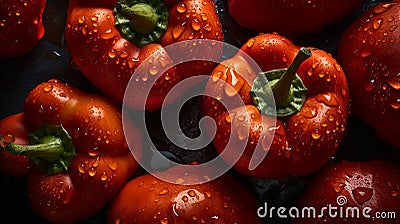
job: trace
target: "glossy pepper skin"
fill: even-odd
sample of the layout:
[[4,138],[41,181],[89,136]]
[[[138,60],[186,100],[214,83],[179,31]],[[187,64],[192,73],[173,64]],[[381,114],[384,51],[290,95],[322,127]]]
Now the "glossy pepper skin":
[[[138,166],[126,143],[122,127],[120,108],[109,100],[97,95],[88,94],[57,80],[51,80],[35,87],[27,96],[24,107],[24,113],[19,116],[27,130],[39,130],[44,124],[61,125],[69,133],[75,152],[70,162],[63,162],[70,165],[60,172],[54,161],[53,154],[40,153],[34,150],[17,151],[6,148],[14,153],[31,157],[32,161],[38,158],[50,158],[34,165],[28,177],[28,191],[30,204],[34,212],[54,223],[74,223],[82,221],[100,211],[132,175]],[[137,147],[141,147],[141,134],[132,124],[127,126],[132,138],[137,140]],[[2,128],[10,131],[9,135],[14,135],[12,127],[2,126]],[[44,170],[40,169],[48,160],[51,165]],[[65,150],[67,143],[63,141],[62,144]],[[16,125],[3,121],[3,124]],[[10,143],[7,147],[11,147],[14,143]]]
[[346,16],[360,8],[366,0],[354,0],[350,1],[346,0],[335,1],[325,0],[314,0],[310,1],[302,0],[287,1],[283,0],[269,0],[271,1],[259,0],[244,1],[236,0],[228,0],[228,6],[229,12],[238,24],[246,28],[265,33],[274,32],[290,37],[296,37],[303,34],[320,32],[325,25],[332,24],[340,21]]
[[179,168],[174,167],[162,172],[169,172],[168,178],[169,182],[157,178],[150,174],[140,176],[128,182],[111,203],[107,216],[107,223],[186,223],[250,223],[259,224],[263,223],[256,213],[258,205],[256,198],[252,193],[233,178],[226,174],[218,178],[208,182],[192,185],[185,185],[184,178],[188,179],[203,178],[194,173],[184,176],[183,172],[178,176]]
[[338,59],[343,66],[350,84],[352,96],[352,110],[355,115],[363,120],[374,128],[379,138],[380,138],[395,148],[400,149],[399,133],[400,131],[400,55],[400,1],[396,0],[395,1],[385,2],[373,7],[361,15],[347,29],[342,35],[338,47]]
[[45,33],[42,17],[46,4],[46,0],[24,0],[20,1],[8,0],[3,0],[0,5],[0,60],[11,57],[21,56],[31,52]]
[[[297,224],[304,223],[308,224],[325,222],[341,224],[348,223],[355,223],[364,224],[377,223],[381,224],[390,223],[396,223],[398,219],[397,215],[400,211],[400,202],[399,198],[400,184],[400,165],[389,161],[379,160],[373,160],[369,161],[357,162],[344,161],[325,167],[311,179],[306,190],[300,198],[297,205],[299,209],[308,206],[315,208],[319,216],[321,209],[329,205],[337,208],[332,210],[331,217],[326,209],[322,217],[312,218],[294,218],[292,224]],[[349,208],[354,209],[353,215]],[[349,216],[346,219],[346,209]],[[337,217],[332,217],[335,213]],[[359,211],[357,219],[357,210]],[[393,212],[396,214],[393,218]],[[340,213],[341,209],[344,212]]]
[[[207,0],[197,0],[165,1],[169,15],[165,31],[159,38],[155,38],[153,42],[145,44],[139,44],[129,40],[115,25],[116,21],[114,9],[120,3],[125,2],[115,0],[87,1],[71,0],[69,4],[66,31],[66,42],[73,60],[83,74],[98,88],[106,95],[118,103],[122,103],[127,85],[130,79],[134,80],[138,87],[135,91],[142,98],[146,96],[145,91],[141,86],[150,82],[150,77],[161,76],[154,84],[146,103],[146,108],[135,102],[129,104],[130,108],[153,111],[161,108],[162,103],[169,90],[177,83],[191,76],[209,74],[216,64],[212,62],[190,62],[175,66],[160,74],[162,69],[170,67],[174,61],[162,47],[182,41],[200,39],[223,40],[223,34],[213,1]],[[138,66],[151,56],[153,57],[148,62],[148,71],[132,76]],[[221,52],[217,52],[217,48],[209,48],[209,58],[219,59]],[[155,1],[137,1],[144,3],[157,2]],[[136,32],[127,32],[131,34]],[[154,29],[159,32],[158,28]]]
[[[25,124],[23,112],[17,114],[11,115],[5,118],[0,121],[0,141],[1,147],[5,147],[9,142],[13,142],[17,144],[25,145],[29,144],[28,136],[31,131]],[[28,157],[23,155],[14,155],[7,151],[0,151],[0,171],[8,175],[12,176],[23,177],[27,177],[31,169],[32,164]]]
[[[243,55],[247,54],[256,62],[262,71],[285,68],[293,61],[299,48],[288,39],[275,33],[271,34],[261,34],[248,40],[236,55],[218,65],[212,73],[204,92],[210,97],[205,97],[200,101],[203,114],[214,119],[217,125],[216,134],[212,143],[220,154],[224,151],[228,141],[233,141],[233,152],[238,152],[243,149],[234,147],[247,139],[244,152],[233,166],[235,170],[247,175],[266,178],[284,178],[290,176],[303,176],[308,175],[316,171],[329,161],[336,151],[346,133],[349,103],[349,90],[347,80],[341,67],[330,54],[318,49],[311,49],[312,55],[298,66],[297,73],[307,89],[304,103],[299,111],[287,116],[278,117],[275,121],[272,116],[262,114],[255,105],[250,93],[253,83],[257,76],[249,61]],[[266,156],[255,169],[249,170],[249,164],[255,151],[267,151]],[[235,153],[226,154],[221,156],[230,163],[236,159]],[[221,102],[228,102],[233,109],[227,111]],[[239,101],[233,99],[238,93],[244,105],[240,105]],[[265,141],[272,141],[270,147]],[[243,130],[249,130],[248,134]]]

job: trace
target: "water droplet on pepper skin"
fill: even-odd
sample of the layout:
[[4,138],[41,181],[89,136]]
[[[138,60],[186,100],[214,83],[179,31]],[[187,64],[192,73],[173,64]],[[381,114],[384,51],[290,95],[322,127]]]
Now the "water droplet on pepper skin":
[[400,98],[397,99],[390,103],[390,105],[392,108],[398,110],[396,109],[400,109]]
[[181,13],[185,13],[187,9],[186,4],[184,3],[182,3],[178,5],[176,9],[177,9],[177,12]]
[[392,3],[388,3],[386,4],[381,4],[374,7],[373,12],[376,14],[380,14],[385,12],[390,9],[390,7],[394,4]]
[[363,204],[371,199],[373,195],[373,190],[371,188],[361,187],[357,187],[356,189],[352,190],[352,194],[356,200],[359,204]]
[[197,31],[200,30],[201,26],[197,18],[193,18],[191,22],[191,27],[192,25],[193,30]]
[[254,46],[255,40],[254,38],[250,38],[247,42],[246,45],[249,49],[250,48]]
[[185,30],[185,28],[186,22],[184,22],[179,26],[177,26],[172,29],[172,34],[174,39],[178,39],[183,33]]

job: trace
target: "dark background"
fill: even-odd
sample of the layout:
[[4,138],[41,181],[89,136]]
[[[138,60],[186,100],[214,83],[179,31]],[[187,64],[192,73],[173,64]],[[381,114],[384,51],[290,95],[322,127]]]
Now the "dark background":
[[[0,111],[0,119],[23,110],[23,102],[28,92],[38,84],[52,78],[56,78],[88,92],[98,93],[97,89],[91,85],[85,77],[73,66],[63,38],[68,0],[47,0],[47,5],[43,19],[45,24],[46,34],[34,51],[22,57],[7,59],[0,62],[0,101],[2,105]],[[348,127],[348,134],[334,158],[332,158],[332,163],[343,159],[357,161],[368,160],[374,158],[380,158],[400,162],[400,153],[379,140],[376,136],[374,130],[354,116],[350,116]],[[234,176],[257,195],[262,206],[266,200],[269,206],[294,206],[297,199],[306,186],[308,180],[312,176],[300,178],[293,177],[282,181],[246,177],[231,171]],[[11,177],[0,173],[0,223],[48,223],[32,213],[27,201],[26,180]],[[194,153],[183,150],[170,143],[161,130],[159,112],[146,114],[150,119],[147,125],[152,139],[165,156],[173,160],[187,164],[194,161],[205,162],[216,155],[211,145],[200,151]],[[292,41],[299,45],[316,47],[331,53],[335,57],[338,40],[342,32],[361,12],[375,4],[383,1],[371,0],[360,9],[339,23],[327,26],[318,34],[306,34]],[[239,47],[250,37],[255,36],[257,33],[241,28],[230,17],[227,10],[227,0],[216,1],[218,13],[223,25],[226,42]],[[193,137],[199,134],[197,126],[200,116],[195,98],[183,107],[181,114],[181,122],[182,128],[187,135]],[[107,207],[100,213],[84,223],[104,223]],[[289,219],[283,220],[276,219],[265,221],[276,223],[289,223]],[[143,170],[139,169],[135,176],[143,174]]]

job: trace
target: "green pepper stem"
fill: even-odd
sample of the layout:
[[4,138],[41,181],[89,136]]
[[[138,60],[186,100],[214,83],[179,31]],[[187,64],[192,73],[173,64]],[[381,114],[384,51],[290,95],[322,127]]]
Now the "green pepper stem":
[[28,156],[31,161],[40,169],[47,174],[50,175],[67,171],[75,155],[75,149],[71,138],[66,130],[60,125],[54,125],[46,124],[30,135],[30,145],[20,145],[13,142],[8,144],[0,137],[0,150],[6,150],[15,155],[21,155]]
[[271,88],[275,99],[275,103],[277,107],[285,107],[289,105],[292,99],[291,91],[290,91],[292,84],[294,78],[299,67],[305,60],[311,56],[311,51],[307,48],[302,47],[298,52],[292,63],[289,66],[285,72],[281,77]]
[[22,145],[11,143],[4,148],[11,153],[15,155],[24,155],[30,157],[35,157],[40,158],[48,162],[53,162],[59,160],[64,151],[64,148],[61,139],[57,137],[53,136],[46,136],[41,139],[42,143],[38,144],[30,145]]
[[122,3],[117,2],[115,7],[118,13],[119,13],[127,19],[130,20],[130,25],[132,29],[136,32],[140,34],[147,34],[151,32],[156,28],[158,21],[158,16],[155,9],[151,5],[144,3],[139,3],[134,5],[130,7]]

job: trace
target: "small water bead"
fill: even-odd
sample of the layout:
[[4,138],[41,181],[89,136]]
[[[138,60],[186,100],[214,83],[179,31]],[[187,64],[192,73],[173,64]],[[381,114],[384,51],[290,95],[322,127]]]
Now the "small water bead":
[[193,30],[197,31],[200,30],[201,26],[197,18],[193,18],[192,23],[191,21],[191,25],[193,29]]
[[391,197],[397,197],[398,195],[398,191],[396,190],[391,190],[389,194],[390,194]]
[[377,19],[379,20],[375,20],[373,24],[373,28],[376,30],[380,28],[383,20],[381,19]]
[[158,194],[160,195],[164,195],[168,194],[169,191],[166,189],[161,190]]
[[97,22],[98,21],[98,17],[96,16],[92,16],[91,19],[92,22]]
[[209,32],[211,31],[213,27],[209,24],[207,24],[203,26],[203,30],[204,29]]
[[46,85],[43,90],[45,91],[43,92],[49,92],[53,89],[53,85]]
[[200,15],[203,21],[207,21],[208,19],[207,15],[205,13],[201,13],[201,15]]
[[311,137],[316,140],[320,138],[321,136],[321,134],[319,130],[317,129],[316,129],[311,133]]
[[149,70],[150,75],[156,75],[158,72],[159,71],[157,66],[152,66]]
[[79,24],[83,24],[84,23],[86,19],[85,20],[85,16],[80,17],[78,18],[78,22]]
[[253,47],[254,43],[255,43],[255,39],[253,38],[252,38],[248,40],[246,44],[247,47],[249,48]]
[[177,9],[177,12],[181,13],[185,13],[187,10],[186,4],[184,3],[180,4],[179,4],[176,9]]
[[196,195],[196,194],[194,190],[190,190],[189,189],[188,194],[190,197],[195,197]]
[[92,177],[96,175],[96,170],[92,167],[89,171],[88,173],[90,177],[91,176]]
[[103,172],[100,178],[103,182],[104,181],[107,180],[108,176],[107,178],[106,172]]

